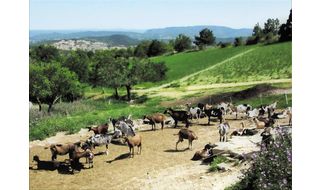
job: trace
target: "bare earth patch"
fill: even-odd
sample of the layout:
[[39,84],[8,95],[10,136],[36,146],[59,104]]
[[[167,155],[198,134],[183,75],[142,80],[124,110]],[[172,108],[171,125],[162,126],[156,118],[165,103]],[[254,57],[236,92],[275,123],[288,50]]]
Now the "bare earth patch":
[[[79,172],[72,175],[62,174],[57,171],[29,170],[30,189],[35,190],[49,190],[81,189],[85,190],[90,189],[197,189],[215,189],[219,190],[229,186],[236,182],[241,174],[240,170],[247,167],[246,165],[240,165],[231,169],[231,171],[221,172],[208,172],[209,165],[201,165],[201,161],[194,161],[190,160],[196,150],[202,149],[205,144],[209,142],[214,143],[218,142],[218,137],[217,122],[213,122],[210,126],[204,125],[208,122],[206,117],[198,122],[194,120],[191,129],[198,135],[199,139],[193,142],[193,150],[186,149],[188,145],[187,141],[182,142],[178,146],[179,151],[175,151],[175,144],[178,138],[177,134],[180,128],[165,127],[163,131],[158,124],[156,131],[150,131],[151,126],[144,126],[145,130],[138,131],[142,137],[142,154],[133,156],[135,158],[128,158],[128,147],[125,145],[119,145],[113,144],[109,145],[109,155],[103,155],[95,156],[94,161],[94,167],[90,169],[83,169]],[[51,154],[49,150],[43,148],[51,143],[58,143],[73,142],[86,139],[92,134],[82,129],[78,134],[66,135],[60,133],[43,141],[34,141],[29,143],[29,166],[36,167],[32,160],[33,155],[39,155],[40,160],[50,160]],[[241,120],[229,120],[232,130],[239,128]],[[94,150],[95,153],[105,150],[105,147],[99,147]],[[58,156],[58,161],[63,161],[68,156]],[[247,121],[246,122],[248,128],[251,124]],[[85,159],[81,159],[81,163],[85,163]],[[287,119],[280,122],[287,123]],[[184,127],[184,124],[179,125]]]

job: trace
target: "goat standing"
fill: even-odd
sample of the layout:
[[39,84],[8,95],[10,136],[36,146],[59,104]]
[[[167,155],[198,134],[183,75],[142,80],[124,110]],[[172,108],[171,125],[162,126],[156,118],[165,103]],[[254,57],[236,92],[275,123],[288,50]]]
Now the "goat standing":
[[220,123],[218,126],[220,137],[220,143],[221,141],[223,142],[225,141],[226,143],[227,139],[227,135],[230,128],[230,125],[226,122],[224,123]]
[[[189,142],[188,147],[189,149],[192,149],[192,142],[193,140],[197,140],[198,138],[195,133],[191,130],[184,128],[182,129],[180,129],[178,133],[179,137],[178,141],[176,143],[176,149],[177,151],[177,147],[178,143],[183,142],[184,139],[188,139]],[[190,147],[191,145],[191,148]]]

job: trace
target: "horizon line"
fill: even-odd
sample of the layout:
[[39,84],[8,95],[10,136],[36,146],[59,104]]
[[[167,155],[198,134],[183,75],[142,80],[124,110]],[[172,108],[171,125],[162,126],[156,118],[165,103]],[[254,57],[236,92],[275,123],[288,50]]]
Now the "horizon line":
[[30,29],[29,27],[29,31],[34,30],[58,30],[56,31],[61,30],[70,31],[75,30],[79,31],[84,30],[105,31],[120,31],[118,30],[127,31],[134,31],[132,30],[139,31],[144,31],[154,29],[163,29],[167,28],[184,27],[189,27],[206,26],[213,26],[224,27],[234,29],[253,29],[253,27],[243,27],[239,28],[227,26],[221,25],[212,25],[205,24],[201,25],[195,25],[177,26],[168,26],[156,28],[140,28],[142,29],[134,28],[82,28],[64,29],[60,29],[62,28],[56,29]]

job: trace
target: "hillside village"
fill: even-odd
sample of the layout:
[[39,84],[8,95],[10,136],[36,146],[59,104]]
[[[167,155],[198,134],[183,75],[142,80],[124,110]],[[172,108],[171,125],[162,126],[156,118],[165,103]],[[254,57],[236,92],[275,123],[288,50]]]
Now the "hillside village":
[[103,42],[99,42],[84,40],[79,39],[76,39],[72,40],[61,40],[57,42],[54,42],[52,45],[58,49],[63,50],[75,50],[80,49],[86,51],[104,50],[111,49],[117,49],[126,48],[123,46],[112,46],[112,47],[108,44]]

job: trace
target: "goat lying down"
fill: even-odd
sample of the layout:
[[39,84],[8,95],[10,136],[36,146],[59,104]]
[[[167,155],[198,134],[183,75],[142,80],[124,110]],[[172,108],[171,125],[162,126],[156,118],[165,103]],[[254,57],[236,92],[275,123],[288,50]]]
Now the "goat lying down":
[[204,148],[202,150],[196,151],[196,152],[191,160],[199,160],[204,159],[210,156],[210,150],[218,145],[213,145],[210,143],[208,144],[206,144]]

